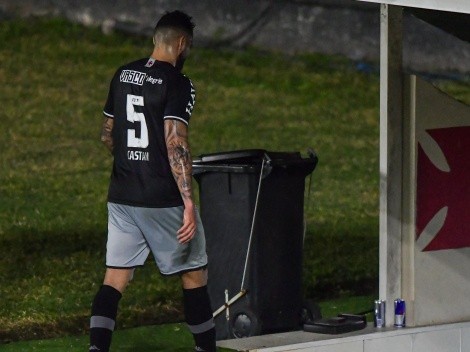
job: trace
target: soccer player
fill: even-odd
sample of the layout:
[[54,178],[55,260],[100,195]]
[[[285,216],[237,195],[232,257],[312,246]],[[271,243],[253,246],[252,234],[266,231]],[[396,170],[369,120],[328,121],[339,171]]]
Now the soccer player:
[[134,61],[119,68],[112,79],[104,111],[105,119],[102,130],[101,139],[113,154],[114,160],[108,195],[108,237],[106,259],[106,271],[103,284],[93,300],[90,324],[90,351],[109,351],[120,298],[132,277],[135,268],[143,265],[151,251],[162,275],[179,275],[182,281],[184,313],[187,324],[194,337],[196,351],[216,351],[214,322],[207,289],[207,259],[203,226],[194,204],[192,193],[192,163],[188,141],[188,125],[195,102],[195,90],[190,80],[180,72],[192,45],[194,24],[188,15],[178,10],[164,14],[156,25],[153,38],[154,48],[150,57]]

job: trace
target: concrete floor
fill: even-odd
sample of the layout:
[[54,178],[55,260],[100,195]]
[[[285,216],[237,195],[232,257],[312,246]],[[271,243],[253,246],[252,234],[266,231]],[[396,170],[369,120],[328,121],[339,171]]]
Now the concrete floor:
[[298,331],[221,341],[218,342],[218,346],[238,351],[265,352],[299,351],[306,352],[435,352],[470,352],[470,322],[461,322],[429,326],[398,328],[389,327],[377,329],[371,323],[364,329],[344,334],[334,335],[322,334]]
[[343,334],[337,335],[322,334],[299,331],[288,332],[244,338],[219,341],[217,346],[232,349],[239,351],[257,351],[263,349],[276,347],[289,346],[314,342],[342,339],[348,337],[372,333],[378,330],[369,324],[365,329]]

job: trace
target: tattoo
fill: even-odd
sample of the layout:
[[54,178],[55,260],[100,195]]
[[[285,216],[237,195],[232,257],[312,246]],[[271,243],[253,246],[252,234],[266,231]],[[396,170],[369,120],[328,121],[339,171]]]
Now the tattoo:
[[113,150],[113,145],[112,132],[114,121],[114,120],[110,118],[106,118],[102,126],[101,135],[101,143],[102,141],[111,153]]
[[188,140],[188,128],[184,123],[174,120],[165,120],[165,138],[168,151],[168,156],[170,165],[172,172],[183,199],[192,199],[192,160]]

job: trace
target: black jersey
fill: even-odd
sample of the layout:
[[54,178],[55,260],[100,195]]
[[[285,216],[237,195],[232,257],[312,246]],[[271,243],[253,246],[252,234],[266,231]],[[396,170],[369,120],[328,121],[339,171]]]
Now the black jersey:
[[176,119],[188,125],[195,101],[195,90],[190,80],[169,63],[157,61],[150,59],[142,59],[126,65],[118,69],[111,82],[107,101],[104,110],[104,115],[114,120],[112,135],[114,146],[113,150],[114,160],[112,174],[108,194],[108,201],[114,203],[145,207],[172,207],[184,204],[170,168],[164,134],[164,119]]

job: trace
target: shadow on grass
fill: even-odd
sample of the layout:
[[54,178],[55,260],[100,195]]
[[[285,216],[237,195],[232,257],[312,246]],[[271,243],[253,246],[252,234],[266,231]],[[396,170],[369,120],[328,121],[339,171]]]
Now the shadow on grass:
[[[104,271],[104,259],[106,235],[95,230],[66,230],[62,232],[41,232],[33,229],[29,231],[12,231],[0,239],[0,247],[5,251],[0,260],[0,292],[6,301],[0,311],[4,317],[0,331],[0,341],[4,342],[82,334],[87,332],[91,300],[98,287]],[[376,294],[378,283],[378,231],[374,232],[374,225],[340,225],[325,224],[313,226],[306,237],[304,248],[304,266],[303,270],[305,297],[318,301],[344,297]],[[118,329],[182,321],[181,303],[178,294],[178,283],[160,279],[152,261],[136,272],[136,277],[123,298],[118,321]],[[24,314],[21,319],[15,320],[15,310],[22,310]]]
[[[134,329],[118,330],[113,334],[112,351],[119,352],[129,352],[138,351],[142,352],[159,351],[171,351],[175,352],[192,351],[194,345],[192,336],[185,324],[177,323],[179,324],[170,324],[142,327]],[[30,341],[26,341],[0,345],[0,350],[7,352],[19,351],[26,352],[32,351],[41,352],[60,352],[65,351],[72,352],[85,351],[88,344],[88,336],[73,336],[54,339]],[[230,350],[219,348],[220,352]]]
[[[42,275],[46,276],[48,271],[53,274],[58,268],[41,268],[40,262],[42,262],[46,259],[50,262],[60,263],[68,261],[77,253],[85,253],[90,257],[100,256],[104,258],[106,242],[106,234],[97,232],[95,228],[89,231],[82,229],[79,231],[72,229],[66,229],[55,231],[39,231],[35,229],[21,230],[11,228],[0,239],[0,248],[2,248],[4,254],[0,260],[0,266],[3,270],[0,273],[0,278],[6,282],[10,280],[17,280],[33,276]],[[47,269],[47,272],[40,272],[45,269]]]
[[18,254],[26,256],[34,256],[47,252],[48,255],[57,256],[65,256],[71,253],[81,251],[99,251],[104,253],[106,242],[106,233],[102,231],[98,232],[96,228],[68,229],[59,229],[52,231],[41,231],[33,228],[29,229],[20,229],[13,227],[5,231],[6,234],[0,237],[0,245],[8,251],[8,255]]
[[[88,329],[90,308],[93,297],[102,281],[105,268],[105,257],[106,235],[95,230],[85,231],[41,232],[34,230],[11,232],[0,238],[0,248],[4,249],[0,260],[0,296],[2,300],[0,307],[0,343],[24,340],[51,338],[69,335],[77,335],[86,334]],[[162,278],[156,269],[153,260],[148,260],[145,266],[137,270],[133,281],[122,300],[118,320],[118,329],[182,321],[179,285],[177,278],[172,279]]]
[[328,299],[340,297],[368,295],[378,292],[378,260],[379,242],[378,225],[376,230],[373,224],[360,225],[356,224],[336,226],[333,230],[331,224],[316,226],[306,237],[304,247],[304,265],[303,272],[305,293],[306,297],[317,299]]

